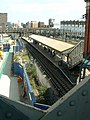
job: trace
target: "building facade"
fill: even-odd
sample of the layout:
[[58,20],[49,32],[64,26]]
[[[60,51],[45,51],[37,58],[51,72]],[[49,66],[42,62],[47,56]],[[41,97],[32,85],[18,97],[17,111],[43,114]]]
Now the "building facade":
[[39,20],[38,25],[38,27],[41,28],[45,27],[44,22],[40,22]]
[[36,21],[31,21],[31,28],[38,28],[38,22]]
[[62,37],[66,37],[70,39],[84,39],[85,29],[85,21],[81,21],[77,20],[78,21],[72,20],[74,21],[71,20],[69,21],[61,21],[60,24],[61,35]]
[[48,21],[49,28],[50,27],[54,27],[54,25],[55,19],[50,18]]
[[0,29],[5,30],[6,26],[7,26],[7,13],[0,13]]
[[26,22],[26,28],[31,28],[31,22],[27,21],[29,22]]

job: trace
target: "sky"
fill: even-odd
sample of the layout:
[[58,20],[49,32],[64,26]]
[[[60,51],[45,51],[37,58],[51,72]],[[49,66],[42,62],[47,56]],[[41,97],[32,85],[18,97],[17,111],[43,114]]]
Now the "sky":
[[79,20],[81,19],[83,14],[85,14],[86,10],[85,11],[86,2],[85,4],[84,0],[1,0],[0,3],[0,12],[4,13],[8,13],[8,22],[18,22],[18,21],[26,23],[26,22],[31,21],[42,21],[46,23],[46,24],[48,23],[48,19],[51,18],[55,19],[56,23],[62,20]]

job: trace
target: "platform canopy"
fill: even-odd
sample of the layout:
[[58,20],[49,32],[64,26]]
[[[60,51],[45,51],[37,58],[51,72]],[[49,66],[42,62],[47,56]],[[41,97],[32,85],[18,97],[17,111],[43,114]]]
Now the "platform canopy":
[[29,36],[30,38],[45,45],[55,50],[60,52],[64,52],[69,50],[75,46],[75,45],[65,42],[58,40],[46,37],[38,35],[35,35],[33,34]]

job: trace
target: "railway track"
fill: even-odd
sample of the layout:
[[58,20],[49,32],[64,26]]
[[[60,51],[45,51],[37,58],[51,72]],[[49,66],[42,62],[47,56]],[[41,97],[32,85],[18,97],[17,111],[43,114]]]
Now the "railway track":
[[73,86],[74,86],[68,78],[63,72],[63,71],[58,68],[51,60],[50,62],[50,58],[49,60],[41,51],[38,51],[40,50],[36,48],[33,44],[26,42],[26,47],[28,50],[32,55],[36,60],[37,58],[37,60],[41,65],[46,72],[47,74],[51,79],[50,81],[51,81],[54,87],[58,92],[60,97],[61,97],[66,94],[69,90],[73,88]]

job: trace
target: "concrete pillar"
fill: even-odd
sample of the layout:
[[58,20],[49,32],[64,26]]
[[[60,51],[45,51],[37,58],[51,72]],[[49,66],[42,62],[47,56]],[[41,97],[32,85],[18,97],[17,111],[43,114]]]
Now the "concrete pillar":
[[86,58],[89,54],[90,56],[90,0],[85,0],[86,4],[86,16],[85,14],[86,19],[85,24],[85,33],[84,46],[84,58]]

